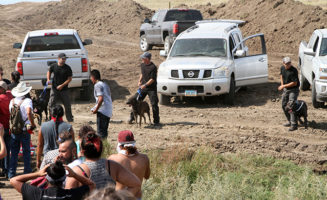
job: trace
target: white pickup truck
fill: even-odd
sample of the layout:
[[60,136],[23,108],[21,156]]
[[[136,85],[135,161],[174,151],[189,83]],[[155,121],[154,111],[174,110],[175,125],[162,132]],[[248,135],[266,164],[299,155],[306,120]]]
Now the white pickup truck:
[[[158,70],[157,87],[159,95],[159,102],[162,104],[169,104],[171,96],[178,96],[182,98],[185,96],[213,96],[224,95],[224,100],[226,104],[234,105],[235,90],[241,86],[245,86],[264,83],[268,81],[268,61],[265,42],[263,34],[257,34],[244,39],[238,25],[245,22],[237,20],[204,20],[196,23],[196,25],[188,29],[179,35],[175,41],[168,55],[164,51],[160,51],[160,56],[168,56],[166,60],[160,65]],[[245,43],[253,40],[259,40],[260,46],[253,51],[248,48]]]
[[87,39],[82,42],[81,38],[79,36],[77,31],[72,29],[53,29],[51,30],[40,30],[28,32],[24,40],[23,44],[19,43],[14,43],[13,48],[21,49],[17,59],[16,69],[21,75],[21,81],[25,82],[36,90],[40,90],[44,88],[42,83],[42,79],[46,79],[46,75],[50,65],[56,62],[60,53],[65,53],[68,58],[66,62],[71,68],[73,72],[73,77],[69,87],[82,89],[81,96],[84,100],[89,98],[89,79],[90,69],[88,57],[88,53],[84,46],[87,45],[92,44],[92,40]]
[[299,53],[299,67],[301,72],[300,75],[300,89],[305,90],[309,90],[311,84],[312,98],[312,103],[315,108],[323,107],[325,102],[327,101],[327,29],[319,29],[314,31],[308,43],[304,41],[300,42]]

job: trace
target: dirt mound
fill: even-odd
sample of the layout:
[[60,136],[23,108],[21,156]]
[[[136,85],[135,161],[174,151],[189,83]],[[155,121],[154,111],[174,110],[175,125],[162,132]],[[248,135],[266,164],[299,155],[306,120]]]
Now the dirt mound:
[[230,0],[227,4],[213,5],[209,4],[201,6],[195,6],[195,8],[200,9],[205,18],[230,19],[240,19],[248,22],[242,29],[245,35],[248,35],[260,32],[265,34],[268,50],[271,51],[283,53],[290,53],[297,54],[299,44],[301,40],[308,40],[314,29],[327,28],[327,10],[323,10],[322,7],[305,5],[299,2],[292,0],[253,0],[249,1],[239,0]]
[[116,2],[109,2],[97,0],[64,0],[61,2],[50,2],[39,7],[33,14],[27,15],[18,20],[27,21],[25,22],[32,25],[31,29],[62,28],[74,28],[85,34],[90,34],[94,35],[103,34],[115,34],[127,36],[134,39],[138,39],[138,32],[140,25],[146,16],[151,16],[152,11],[131,0],[120,0]]

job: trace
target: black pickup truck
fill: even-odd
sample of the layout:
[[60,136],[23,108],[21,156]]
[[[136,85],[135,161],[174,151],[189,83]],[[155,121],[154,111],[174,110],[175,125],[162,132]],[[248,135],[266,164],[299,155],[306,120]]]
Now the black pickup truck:
[[140,31],[140,47],[142,51],[146,51],[152,49],[153,46],[164,46],[166,53],[168,53],[174,40],[179,34],[195,24],[195,22],[203,19],[201,12],[197,10],[189,9],[170,9],[168,10],[159,10],[152,16],[151,20],[146,18],[141,26]]

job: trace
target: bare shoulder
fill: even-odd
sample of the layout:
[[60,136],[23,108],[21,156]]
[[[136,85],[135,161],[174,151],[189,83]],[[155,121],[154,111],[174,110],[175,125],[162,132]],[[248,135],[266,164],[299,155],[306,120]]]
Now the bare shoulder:
[[149,159],[147,155],[145,154],[140,153],[138,154],[140,158],[144,159],[145,161],[149,161]]
[[117,154],[111,154],[113,155],[109,155],[107,159],[109,160],[113,160],[113,161],[117,159],[119,155]]

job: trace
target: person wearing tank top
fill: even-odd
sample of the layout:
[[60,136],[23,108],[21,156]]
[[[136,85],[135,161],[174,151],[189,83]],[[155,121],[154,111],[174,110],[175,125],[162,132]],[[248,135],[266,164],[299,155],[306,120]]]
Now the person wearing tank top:
[[71,133],[73,138],[74,138],[74,133],[73,129],[71,125],[63,121],[64,110],[62,106],[61,105],[57,105],[51,109],[51,120],[47,122],[42,123],[41,127],[38,134],[37,156],[37,168],[40,168],[41,162],[41,156],[52,150],[58,149],[58,146],[57,141],[59,138],[59,134],[63,132],[69,132]]
[[[111,184],[115,185],[116,181],[126,186],[129,191],[134,195],[140,192],[141,188],[141,183],[140,179],[124,167],[116,162],[111,160],[103,159],[101,157],[103,146],[102,142],[99,136],[93,131],[89,131],[83,138],[81,144],[82,151],[85,157],[85,162],[73,168],[73,171],[78,174],[83,176],[88,177],[96,184],[96,188],[99,189]],[[81,186],[79,182],[75,179],[71,177],[66,179],[66,184],[65,188],[68,189],[76,188]]]

